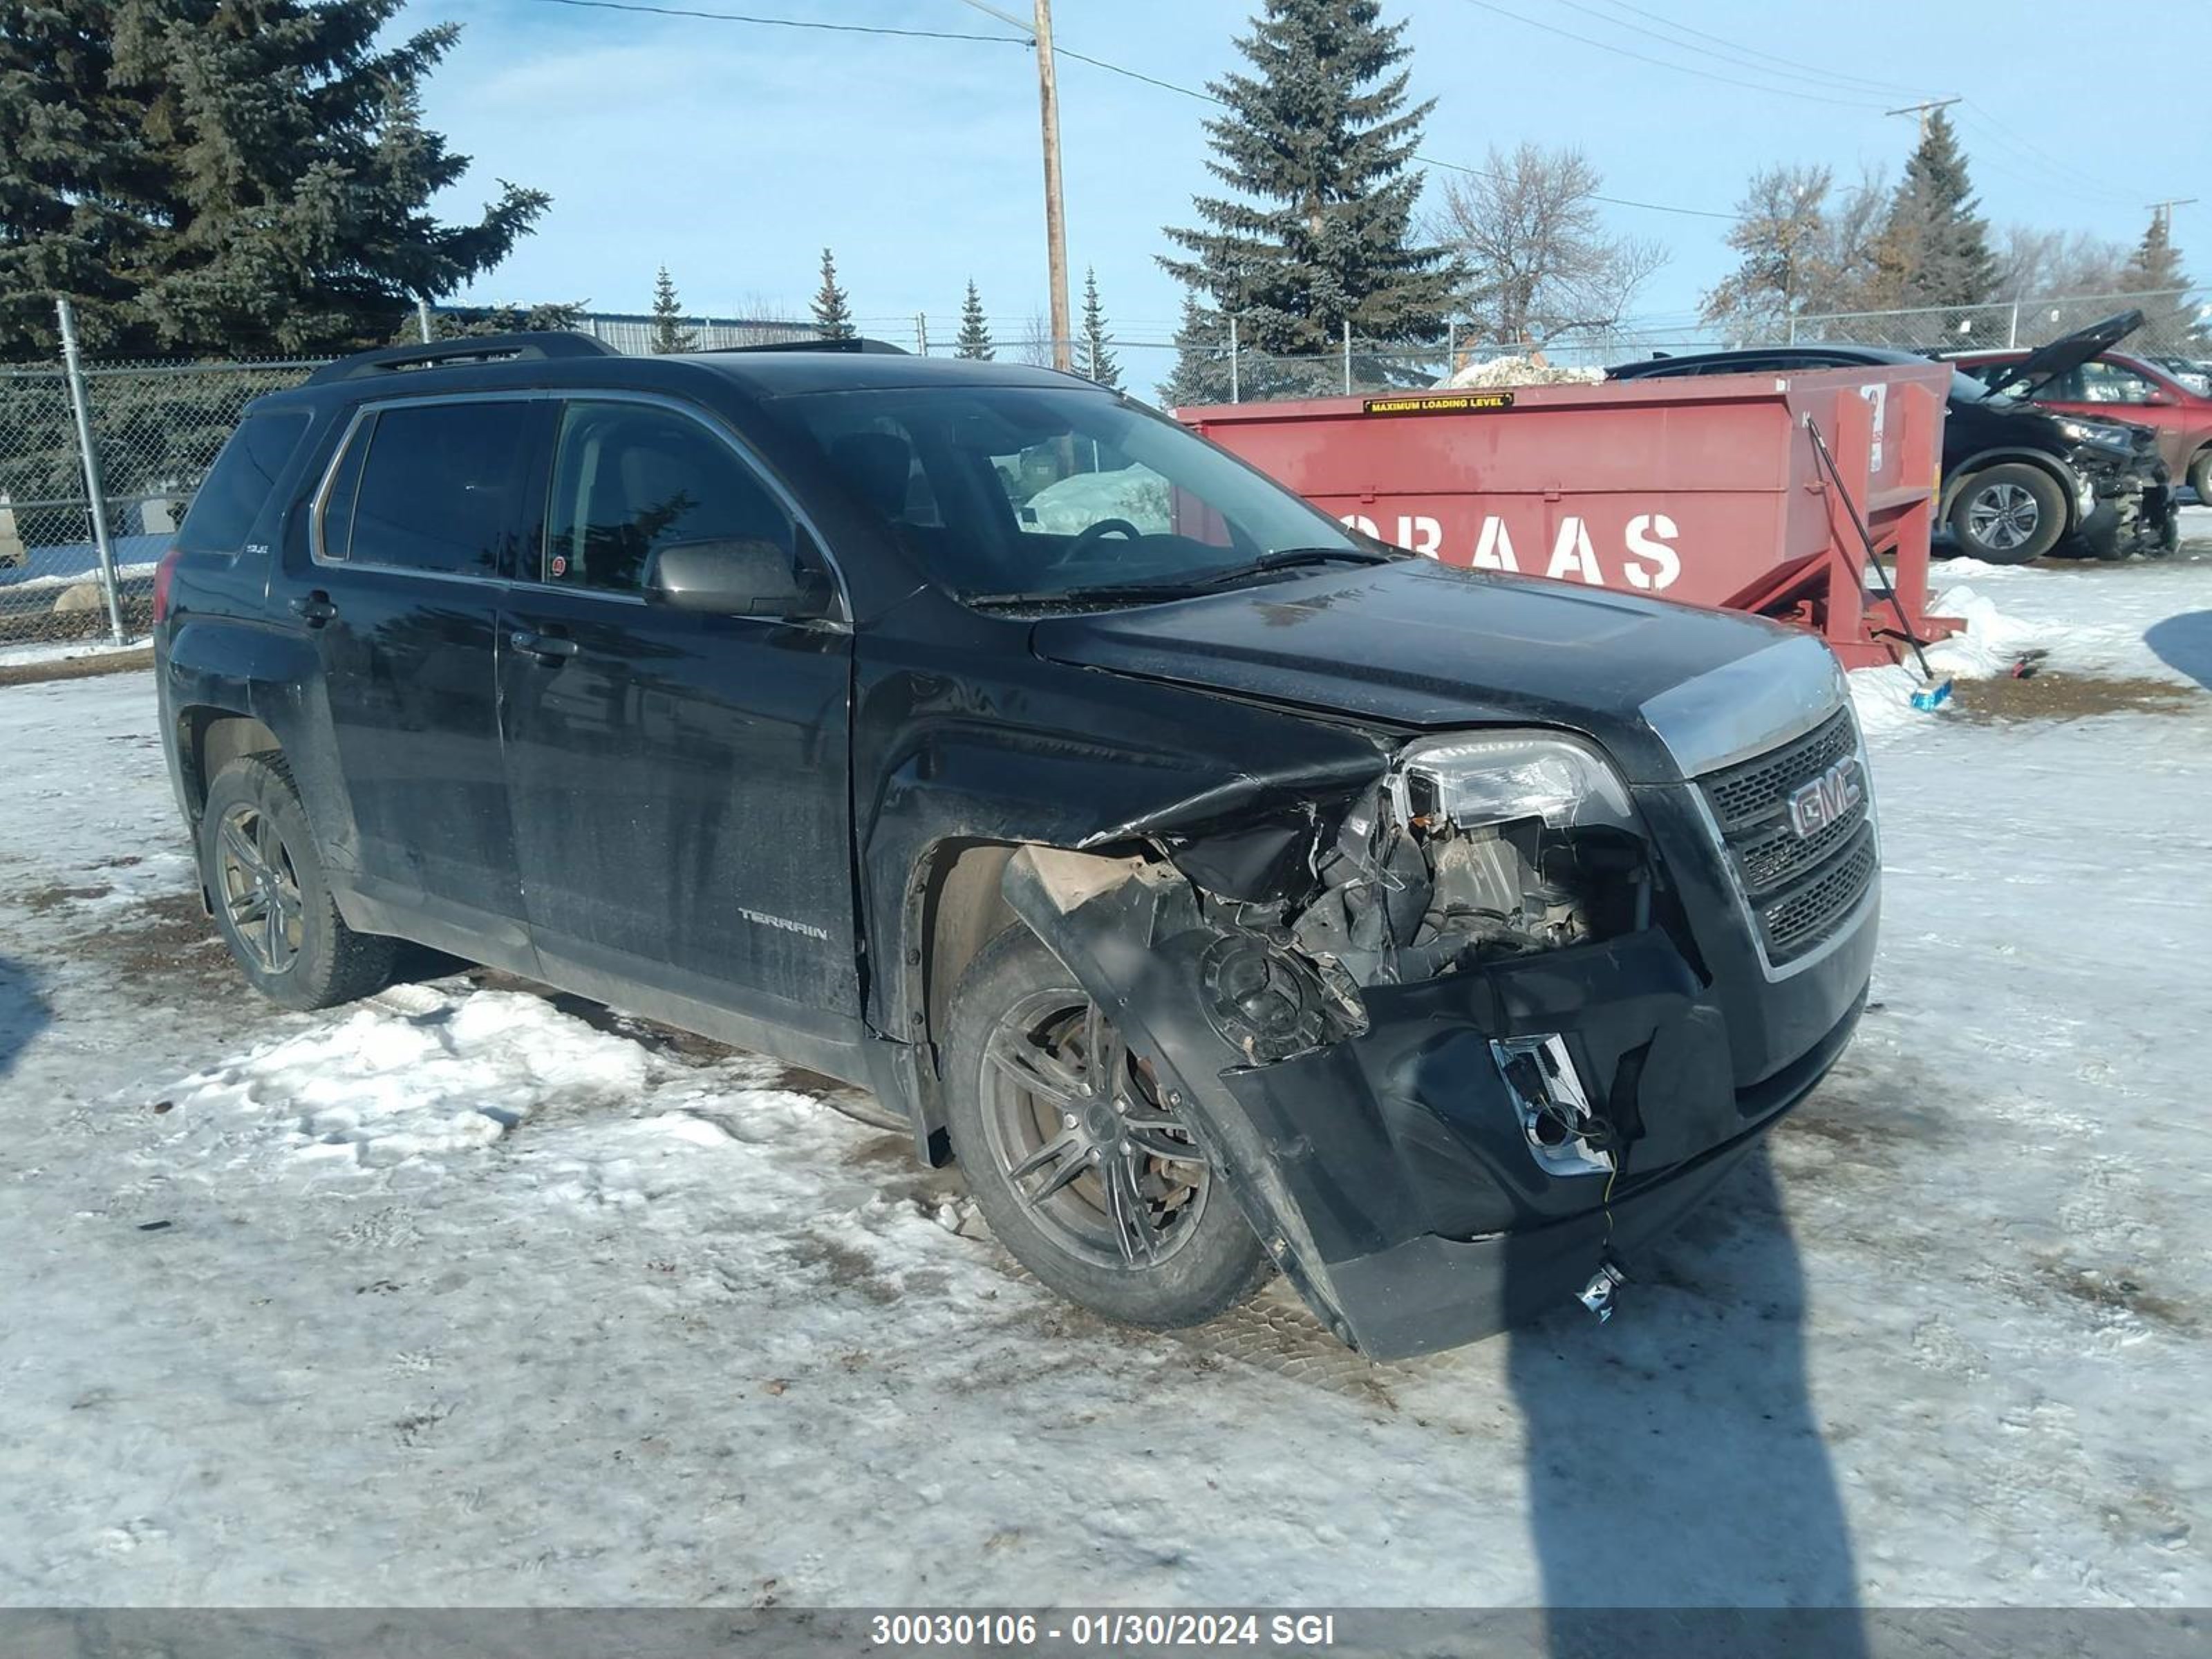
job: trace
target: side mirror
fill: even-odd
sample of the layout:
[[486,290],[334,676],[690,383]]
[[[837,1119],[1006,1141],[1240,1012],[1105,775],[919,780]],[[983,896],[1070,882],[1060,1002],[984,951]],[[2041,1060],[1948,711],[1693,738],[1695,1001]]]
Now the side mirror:
[[2142,401],[2147,406],[2166,407],[2176,405],[2178,399],[2162,388],[2153,388]]
[[832,614],[835,592],[826,574],[813,567],[801,567],[790,550],[763,540],[735,539],[690,543],[666,547],[653,556],[646,590],[655,600],[676,609],[726,615],[771,617],[796,621],[811,620]]

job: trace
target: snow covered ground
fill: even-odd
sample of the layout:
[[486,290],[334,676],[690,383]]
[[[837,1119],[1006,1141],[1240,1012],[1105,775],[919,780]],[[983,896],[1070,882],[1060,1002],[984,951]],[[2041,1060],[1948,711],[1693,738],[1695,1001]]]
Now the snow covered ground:
[[2022,710],[2028,683],[1966,681],[1943,714],[1881,720],[1875,756],[1890,874],[1875,1006],[1835,1076],[1671,1246],[1604,1328],[1571,1307],[1537,1329],[1414,1364],[1371,1367],[1334,1346],[1281,1294],[1200,1333],[1151,1337],[1104,1327],[1024,1280],[964,1218],[956,1182],[913,1169],[898,1139],[833,1113],[802,1074],[662,1036],[569,1000],[451,978],[309,1018],[251,1000],[196,913],[142,673],[0,691],[0,1601],[18,1604],[1121,1602],[2184,1605],[2212,1603],[2212,1350],[2200,1301],[2212,1274],[2201,1044],[2211,1019],[2212,695],[2212,544],[2168,565],[1959,572],[2017,648],[2047,647],[2049,706]]

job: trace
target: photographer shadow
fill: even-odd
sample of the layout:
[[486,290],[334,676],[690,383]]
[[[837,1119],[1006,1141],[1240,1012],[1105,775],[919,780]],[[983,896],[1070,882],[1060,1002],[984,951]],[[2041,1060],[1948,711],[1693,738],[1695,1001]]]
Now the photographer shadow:
[[1539,1561],[1550,1654],[1712,1654],[1761,1632],[1786,1639],[1787,1651],[1828,1659],[1858,1659],[1866,1652],[1855,1557],[1830,1454],[1809,1391],[1804,1348],[1805,1282],[1766,1150],[1761,1146],[1677,1231],[1631,1267],[1641,1276],[1621,1293],[1621,1312],[1601,1330],[1572,1302],[1509,1337],[1508,1375],[1525,1425],[1530,1533]]

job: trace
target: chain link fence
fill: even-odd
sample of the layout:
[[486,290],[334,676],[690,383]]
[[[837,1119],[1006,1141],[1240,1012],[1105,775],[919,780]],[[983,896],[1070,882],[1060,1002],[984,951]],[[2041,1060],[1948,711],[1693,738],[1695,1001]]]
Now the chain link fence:
[[2194,288],[2150,293],[2127,293],[2010,301],[1976,306],[1803,315],[1790,319],[1779,336],[1784,342],[1846,341],[1936,354],[2036,347],[2131,308],[2144,312],[2145,324],[2118,349],[2142,358],[2212,359],[2212,289]]
[[[300,384],[316,365],[311,362],[74,363],[0,368],[0,646],[113,638],[143,633],[149,622],[153,571],[214,458],[252,398]],[[91,442],[90,466],[76,420],[79,398]]]

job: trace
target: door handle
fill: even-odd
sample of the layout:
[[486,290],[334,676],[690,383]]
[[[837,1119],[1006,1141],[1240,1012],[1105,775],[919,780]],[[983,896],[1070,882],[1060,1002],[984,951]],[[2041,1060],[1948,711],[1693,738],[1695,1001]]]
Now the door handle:
[[319,628],[338,615],[338,609],[325,591],[316,590],[306,595],[295,597],[289,600],[289,608],[310,626]]
[[577,654],[579,647],[574,640],[560,635],[546,635],[520,629],[510,633],[509,642],[515,650],[534,657],[548,665],[554,665]]

